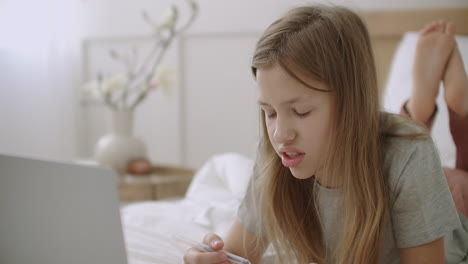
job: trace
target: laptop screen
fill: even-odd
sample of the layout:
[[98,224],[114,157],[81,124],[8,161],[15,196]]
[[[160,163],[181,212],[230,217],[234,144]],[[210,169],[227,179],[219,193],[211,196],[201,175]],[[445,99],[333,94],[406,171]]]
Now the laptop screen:
[[95,166],[41,160],[0,154],[0,263],[10,264],[23,263],[47,264],[110,263],[122,264],[127,263],[125,248],[121,225],[117,187],[117,177],[112,170]]

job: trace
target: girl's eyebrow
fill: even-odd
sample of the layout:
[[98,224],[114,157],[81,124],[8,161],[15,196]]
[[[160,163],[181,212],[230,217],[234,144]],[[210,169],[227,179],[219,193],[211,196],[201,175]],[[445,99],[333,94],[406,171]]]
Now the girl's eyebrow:
[[[292,104],[301,100],[302,97],[298,96],[300,97],[295,97],[286,101],[285,101],[279,104],[281,105],[285,105]],[[257,101],[259,105],[266,106],[270,106],[269,104],[260,100]]]

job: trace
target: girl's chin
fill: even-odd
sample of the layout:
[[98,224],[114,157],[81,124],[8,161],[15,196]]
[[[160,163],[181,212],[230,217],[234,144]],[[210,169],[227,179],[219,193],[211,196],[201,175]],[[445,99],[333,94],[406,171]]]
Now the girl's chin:
[[296,179],[300,179],[303,180],[311,178],[313,175],[313,173],[309,173],[304,171],[301,171],[295,168],[289,168],[291,173]]

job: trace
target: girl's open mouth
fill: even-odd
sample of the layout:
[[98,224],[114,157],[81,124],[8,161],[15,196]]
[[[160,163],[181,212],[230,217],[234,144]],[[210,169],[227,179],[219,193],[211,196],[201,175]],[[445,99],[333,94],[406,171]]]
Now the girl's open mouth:
[[282,160],[282,164],[286,167],[295,167],[299,166],[303,159],[304,159],[305,153],[295,152],[282,152],[281,155]]

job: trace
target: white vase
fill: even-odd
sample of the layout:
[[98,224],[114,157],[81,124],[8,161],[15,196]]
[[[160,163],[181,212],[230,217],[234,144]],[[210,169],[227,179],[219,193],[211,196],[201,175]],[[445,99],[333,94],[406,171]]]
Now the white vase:
[[129,110],[114,110],[112,113],[112,129],[111,133],[104,136],[99,139],[96,145],[95,152],[95,158],[98,163],[105,166],[111,167],[119,173],[123,175],[126,171],[129,161],[136,159],[146,159],[147,155],[146,148],[143,142],[139,139],[133,136],[133,111]]

